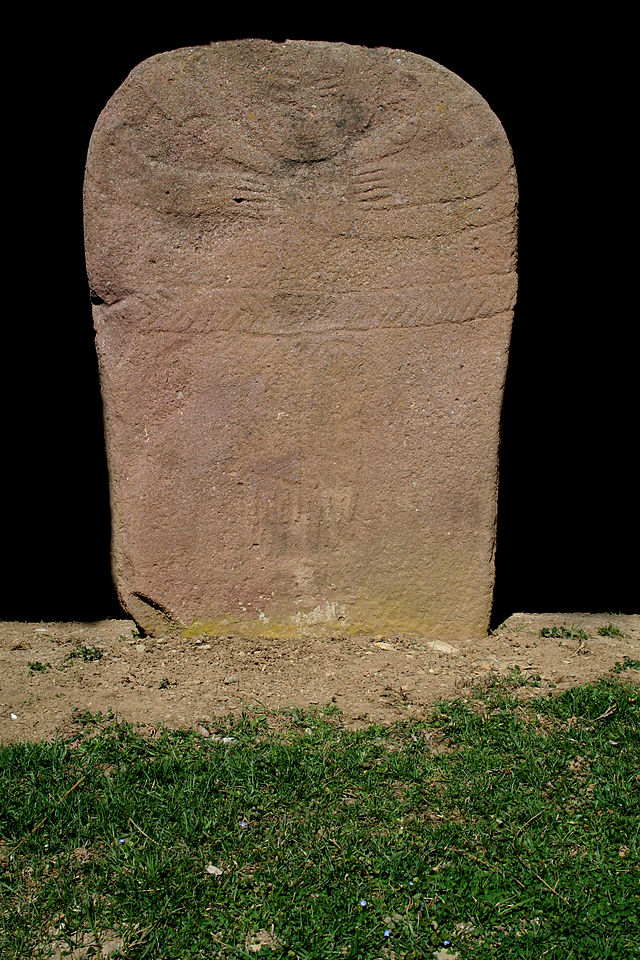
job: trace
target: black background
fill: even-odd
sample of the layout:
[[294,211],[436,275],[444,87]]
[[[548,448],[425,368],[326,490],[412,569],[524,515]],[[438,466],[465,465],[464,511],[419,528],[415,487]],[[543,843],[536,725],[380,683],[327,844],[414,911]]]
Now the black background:
[[93,125],[104,104],[138,62],[163,50],[244,36],[336,40],[409,49],[442,63],[477,89],[501,119],[514,151],[520,189],[519,287],[502,422],[501,473],[494,624],[515,611],[637,611],[637,450],[636,313],[624,291],[629,278],[624,229],[634,192],[623,165],[634,125],[620,122],[619,98],[626,84],[620,44],[625,24],[559,22],[548,14],[513,23],[495,14],[471,16],[457,7],[436,21],[425,6],[421,22],[407,19],[406,7],[387,11],[388,20],[347,22],[344,11],[219,18],[219,12],[164,22],[150,9],[146,23],[112,7],[90,21],[38,20],[13,34],[14,86],[6,100],[10,172],[5,181],[5,208],[16,211],[5,223],[12,257],[5,260],[4,286],[18,295],[4,312],[3,413],[4,570],[0,584],[0,616],[4,619],[95,619],[120,613],[109,575],[109,506],[97,372],[83,251],[82,184],[86,152]]

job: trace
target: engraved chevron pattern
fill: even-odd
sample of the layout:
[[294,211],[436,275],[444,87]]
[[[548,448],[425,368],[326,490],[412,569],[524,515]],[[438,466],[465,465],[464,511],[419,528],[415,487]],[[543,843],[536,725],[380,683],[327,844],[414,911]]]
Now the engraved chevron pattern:
[[265,289],[230,287],[203,289],[198,310],[181,314],[180,305],[169,305],[156,294],[144,299],[152,315],[168,318],[164,321],[157,319],[153,330],[211,333],[221,332],[280,336],[335,331],[362,331],[393,328],[419,328],[441,323],[461,323],[502,313],[512,309],[515,297],[515,273],[501,275],[464,278],[454,283],[441,283],[392,288],[342,291],[286,289],[273,285]]

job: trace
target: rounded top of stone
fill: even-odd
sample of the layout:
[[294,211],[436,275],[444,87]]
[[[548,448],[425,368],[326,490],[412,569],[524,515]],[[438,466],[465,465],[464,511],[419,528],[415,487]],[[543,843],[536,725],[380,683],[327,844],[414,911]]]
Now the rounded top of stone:
[[409,51],[387,47],[371,47],[331,41],[307,40],[276,41],[250,38],[212,42],[206,46],[183,47],[153,55],[136,66],[108,102],[96,125],[94,140],[102,128],[127,116],[129,120],[155,109],[164,122],[181,124],[204,116],[242,129],[241,134],[259,136],[264,151],[282,153],[285,159],[302,162],[322,160],[338,153],[361,135],[373,135],[381,120],[395,120],[398,114],[414,113],[414,121],[447,129],[450,134],[477,121],[468,114],[480,114],[493,121],[493,134],[508,144],[501,125],[482,96],[463,79],[431,59]]

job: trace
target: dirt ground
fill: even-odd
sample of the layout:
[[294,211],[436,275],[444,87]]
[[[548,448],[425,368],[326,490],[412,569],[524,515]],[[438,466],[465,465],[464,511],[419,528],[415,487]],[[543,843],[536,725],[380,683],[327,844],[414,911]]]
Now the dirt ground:
[[[515,614],[488,637],[451,644],[395,638],[337,638],[329,640],[247,640],[223,637],[141,639],[132,620],[112,620],[89,623],[0,623],[0,742],[47,739],[76,732],[78,711],[113,712],[120,718],[143,725],[150,734],[162,727],[194,727],[207,736],[207,722],[217,715],[259,708],[313,707],[336,703],[349,727],[421,716],[435,700],[466,695],[472,687],[492,677],[507,676],[517,668],[527,677],[539,679],[539,685],[522,687],[525,696],[560,690],[601,676],[626,657],[640,660],[640,616],[605,614]],[[613,625],[622,635],[601,636],[597,629]],[[541,636],[555,627],[557,636]]]

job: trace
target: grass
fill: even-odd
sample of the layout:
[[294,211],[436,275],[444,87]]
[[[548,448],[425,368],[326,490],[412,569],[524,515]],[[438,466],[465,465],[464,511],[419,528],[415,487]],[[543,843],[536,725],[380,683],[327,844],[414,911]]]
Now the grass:
[[0,948],[2,958],[45,957],[49,948],[114,939],[129,960],[273,957],[306,960],[412,960],[435,955],[468,958],[637,958],[640,923],[640,744],[638,684],[630,678],[637,663],[629,660],[603,681],[552,697],[518,698],[524,679],[515,674],[464,699],[439,704],[427,720],[349,732],[332,711],[252,714],[210,722],[212,737],[168,730],[154,740],[112,717],[78,715],[78,734],[71,741],[7,746],[0,751],[0,891],[3,921]]
[[51,664],[45,663],[38,661],[29,661],[28,664],[29,671],[33,673],[40,672],[45,672],[46,670],[51,668]]
[[69,659],[80,658],[86,662],[98,661],[104,656],[104,651],[96,646],[84,645],[79,647],[68,655]]

